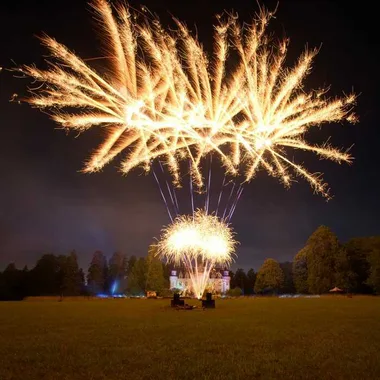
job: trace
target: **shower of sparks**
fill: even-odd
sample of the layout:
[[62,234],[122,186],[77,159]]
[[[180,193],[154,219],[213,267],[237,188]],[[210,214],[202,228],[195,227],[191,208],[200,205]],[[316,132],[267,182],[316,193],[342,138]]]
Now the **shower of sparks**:
[[235,241],[233,232],[227,224],[214,215],[208,215],[204,210],[196,210],[193,215],[182,215],[177,217],[172,224],[162,230],[162,235],[157,245],[158,249],[158,255],[172,263],[184,265],[190,277],[193,291],[197,298],[201,298],[209,280],[211,271],[216,265],[227,266],[231,264],[237,242]]
[[[48,61],[48,70],[41,70],[33,66],[23,66],[19,71],[43,84],[30,92],[31,96],[27,101],[38,108],[50,110],[54,120],[64,128],[82,132],[93,127],[102,127],[106,132],[104,141],[85,164],[84,172],[96,172],[123,152],[121,171],[127,174],[131,169],[141,166],[148,172],[154,159],[160,158],[170,170],[175,186],[180,184],[180,160],[191,161],[191,178],[200,189],[203,185],[202,158],[212,152],[218,156],[227,174],[236,175],[243,173],[246,181],[250,181],[261,167],[289,187],[294,176],[304,177],[317,193],[329,197],[326,185],[318,174],[313,174],[286,156],[291,148],[314,152],[319,156],[337,162],[350,162],[352,158],[347,152],[334,148],[328,144],[316,145],[307,141],[305,135],[310,127],[333,122],[355,122],[356,118],[352,111],[356,98],[353,94],[333,99],[326,98],[326,89],[307,92],[303,87],[304,79],[309,73],[317,50],[305,51],[293,68],[289,69],[284,66],[288,42],[274,43],[265,32],[272,13],[262,10],[250,25],[241,26],[236,16],[218,17],[214,35],[214,49],[210,60],[201,45],[184,24],[176,20],[177,32],[167,32],[156,18],[131,12],[129,6],[119,5],[114,12],[106,0],[96,0],[92,5],[103,28],[102,39],[106,44],[112,69],[106,74],[97,73],[91,66],[53,38],[45,36],[41,40],[55,59]],[[237,63],[227,70],[228,56],[233,53],[238,57]]]
[[210,260],[217,264],[225,265],[230,264],[232,259],[231,255],[234,251],[235,243],[232,232],[229,226],[214,215],[207,214],[202,210],[196,210],[193,215],[181,215],[177,217],[171,225],[163,230],[162,236],[158,245],[159,251],[171,262],[179,264],[182,259],[182,252],[187,252],[189,260],[195,260],[201,258],[201,260]]
[[236,165],[241,162],[242,155],[246,165],[246,180],[252,179],[259,167],[263,167],[272,175],[279,177],[286,187],[292,182],[292,173],[307,180],[316,193],[320,193],[329,198],[326,186],[318,175],[314,175],[300,165],[287,158],[285,148],[291,148],[314,152],[319,156],[339,163],[353,160],[347,152],[334,148],[327,143],[317,145],[307,142],[304,137],[309,128],[323,123],[348,121],[354,123],[358,120],[352,109],[357,97],[353,93],[341,98],[329,99],[325,97],[328,89],[321,89],[307,93],[303,87],[304,78],[310,73],[313,58],[317,55],[317,50],[306,50],[292,69],[284,67],[288,43],[287,39],[275,45],[264,33],[272,14],[262,11],[255,23],[243,29],[236,21],[232,26],[233,43],[240,57],[240,68],[238,73],[245,77],[246,102],[240,113],[244,116],[237,127],[232,155]]

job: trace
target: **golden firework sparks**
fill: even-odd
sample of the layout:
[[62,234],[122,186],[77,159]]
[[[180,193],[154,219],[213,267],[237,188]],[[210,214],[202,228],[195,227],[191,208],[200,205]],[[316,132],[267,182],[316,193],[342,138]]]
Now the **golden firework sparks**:
[[161,237],[157,245],[158,249],[158,255],[172,263],[184,265],[189,274],[193,290],[197,298],[201,298],[209,280],[211,270],[218,264],[224,266],[229,266],[232,261],[232,257],[237,243],[234,238],[234,234],[231,228],[223,221],[214,215],[211,215],[202,210],[196,210],[193,215],[182,215],[177,217],[172,224],[163,229]]
[[259,168],[263,167],[271,174],[279,177],[286,186],[290,185],[293,173],[306,179],[315,191],[329,197],[325,184],[320,177],[308,172],[305,168],[289,159],[284,148],[291,148],[314,152],[319,156],[339,163],[343,161],[350,162],[352,158],[347,152],[334,148],[327,143],[316,145],[306,141],[304,136],[311,127],[321,125],[322,123],[347,121],[353,123],[358,120],[351,110],[356,99],[354,93],[341,98],[330,99],[325,97],[328,89],[320,89],[316,91],[306,92],[303,86],[304,80],[311,70],[311,64],[318,50],[305,51],[293,68],[289,69],[284,66],[288,43],[287,39],[275,44],[264,34],[272,14],[263,10],[253,24],[243,29],[236,21],[232,26],[234,44],[241,61],[241,69],[244,73],[247,102],[242,110],[243,120],[238,124],[233,154],[237,158],[236,162],[240,162],[240,157],[244,154],[247,181],[253,178]]
[[[93,6],[103,27],[102,39],[106,42],[112,70],[110,75],[100,74],[66,47],[47,35],[41,39],[53,56],[46,71],[32,66],[21,67],[21,72],[43,83],[28,100],[33,106],[52,110],[53,119],[63,127],[81,132],[93,127],[102,127],[107,131],[106,138],[86,163],[84,172],[96,172],[121,153],[126,154],[121,165],[122,172],[127,173],[132,169],[142,165],[148,172],[155,157],[163,159],[171,171],[175,185],[180,183],[179,161],[190,160],[192,180],[202,188],[201,160],[204,156],[212,152],[218,155],[227,173],[235,175],[244,172],[245,181],[250,181],[261,167],[279,178],[286,186],[290,185],[294,174],[305,178],[315,191],[329,197],[326,186],[321,179],[287,157],[287,152],[293,148],[314,152],[320,157],[339,162],[350,162],[350,155],[327,144],[315,145],[305,140],[305,134],[311,127],[330,122],[355,122],[357,117],[350,111],[355,101],[354,95],[333,99],[326,98],[326,90],[305,92],[303,84],[316,54],[315,50],[305,52],[291,70],[284,66],[287,49],[287,40],[275,45],[267,36],[266,27],[273,14],[262,10],[252,24],[243,29],[236,17],[218,18],[214,36],[214,51],[210,60],[198,41],[191,34],[185,25],[177,21],[177,33],[166,32],[158,20],[146,17],[140,22],[127,6],[117,6],[115,15],[106,0],[95,0]],[[229,52],[232,48],[240,58],[234,68],[225,70]]]

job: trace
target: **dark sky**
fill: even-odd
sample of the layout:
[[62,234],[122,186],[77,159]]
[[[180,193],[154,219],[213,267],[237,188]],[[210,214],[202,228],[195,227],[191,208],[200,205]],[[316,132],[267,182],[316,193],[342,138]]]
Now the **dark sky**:
[[[114,161],[101,174],[81,175],[82,162],[101,139],[96,130],[76,138],[73,133],[67,136],[43,113],[26,105],[8,102],[13,93],[26,94],[27,81],[15,78],[6,68],[26,63],[43,64],[44,49],[36,36],[44,32],[65,44],[84,59],[102,55],[89,6],[81,0],[31,2],[14,0],[0,4],[0,66],[4,68],[0,74],[0,120],[2,147],[0,151],[1,186],[0,191],[0,269],[12,260],[17,266],[32,265],[42,253],[65,253],[76,248],[82,267],[87,268],[93,252],[98,249],[110,256],[117,249],[129,254],[144,255],[153,237],[158,236],[162,225],[168,223],[168,218],[152,175],[144,176],[139,169],[126,177],[121,176]],[[305,162],[312,171],[323,171],[335,197],[329,202],[314,194],[304,181],[294,184],[290,190],[285,190],[280,183],[263,173],[247,186],[232,221],[240,244],[235,267],[258,267],[267,256],[281,261],[290,260],[303,245],[310,234],[321,224],[328,225],[343,242],[353,237],[380,234],[380,191],[378,145],[380,134],[375,115],[375,105],[379,104],[378,91],[378,21],[369,2],[356,2],[304,1],[281,1],[272,28],[280,37],[285,34],[290,38],[289,63],[293,62],[306,46],[321,48],[305,87],[310,88],[331,84],[331,95],[338,95],[353,90],[360,94],[356,109],[361,121],[356,125],[328,125],[311,133],[310,139],[321,139],[330,135],[337,146],[353,146],[354,164],[341,166],[312,157]],[[160,16],[164,23],[169,22],[171,13],[191,26],[196,25],[201,40],[209,46],[214,14],[224,9],[237,11],[247,22],[258,8],[256,1],[238,0],[223,1],[201,0],[163,1],[146,0],[143,4]],[[264,3],[272,10],[277,2],[269,1]],[[139,6],[137,0],[130,5]]]

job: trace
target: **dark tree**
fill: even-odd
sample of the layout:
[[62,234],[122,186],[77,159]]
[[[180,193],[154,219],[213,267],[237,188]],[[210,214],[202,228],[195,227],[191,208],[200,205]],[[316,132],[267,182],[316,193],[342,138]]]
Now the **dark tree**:
[[148,292],[148,290],[155,291],[159,294],[164,290],[165,286],[165,282],[163,268],[162,263],[157,256],[157,246],[152,244],[149,248],[148,255],[146,261],[146,271],[147,269],[146,278],[146,284],[145,288]]
[[165,288],[169,289],[170,285],[170,278],[171,272],[173,268],[174,267],[170,264],[166,263],[162,263],[163,270],[163,274],[165,282]]
[[74,251],[68,256],[56,256],[52,254],[43,255],[37,262],[34,268],[30,272],[26,266],[21,270],[17,270],[13,264],[9,265],[1,276],[0,295],[0,299],[12,299],[16,300],[24,298],[26,296],[37,296],[78,295],[83,287],[83,282],[81,278],[77,263],[77,258]]
[[256,274],[253,268],[252,268],[248,270],[246,278],[245,294],[250,295],[254,294],[254,287],[256,279]]
[[243,293],[244,296],[246,292],[247,282],[247,276],[242,268],[238,268],[234,276],[234,287],[237,287],[241,289]]
[[37,261],[36,266],[32,269],[30,274],[31,288],[31,295],[40,296],[44,296],[57,295],[61,294],[61,283],[62,279],[60,262],[58,257],[52,254],[45,254]]
[[348,291],[352,291],[352,286],[355,282],[356,276],[355,272],[351,270],[349,261],[348,252],[344,246],[340,245],[337,253],[335,257],[335,264],[334,268],[335,274],[335,284],[339,287]]
[[137,260],[136,256],[132,255],[132,257],[131,255],[128,261],[127,268],[127,278],[131,273],[133,268]]
[[293,280],[296,292],[299,293],[304,294],[308,293],[308,280],[307,257],[307,252],[308,248],[304,246],[304,248],[300,250],[294,258],[293,265]]
[[109,278],[108,282],[110,285],[110,290],[112,294],[119,293],[123,292],[126,286],[125,281],[127,277],[128,264],[128,260],[126,256],[119,252],[115,252],[112,256],[109,261],[108,270],[108,278]]
[[307,242],[307,256],[308,278],[308,288],[311,293],[319,294],[327,292],[335,286],[347,288],[351,277],[349,270],[348,259],[346,252],[340,244],[335,234],[327,226],[320,226],[310,237]]
[[92,294],[96,294],[100,292],[104,292],[107,291],[107,274],[108,270],[106,257],[104,255],[101,251],[96,251],[94,254],[88,270],[88,286],[89,290]]
[[25,275],[24,271],[20,270],[16,268],[14,263],[10,263],[6,268],[0,277],[0,300],[20,300],[24,298],[26,294],[26,290],[23,286],[24,276]]
[[380,249],[375,248],[371,252],[368,258],[369,264],[370,262],[370,267],[369,276],[367,282],[373,289],[375,293],[379,294],[380,292]]
[[255,285],[255,293],[276,293],[280,290],[283,285],[284,279],[284,275],[282,270],[279,264],[276,260],[272,259],[266,259],[257,274]]
[[230,270],[229,272],[230,280],[230,289],[232,289],[236,287],[235,278],[235,274],[234,272]]
[[371,272],[370,256],[372,252],[377,249],[380,249],[380,237],[363,237],[361,238],[354,238],[347,242],[345,245],[349,262],[350,269],[354,274],[353,280],[351,284],[351,291],[359,293],[368,294],[373,292],[373,287],[367,282]]
[[75,296],[80,295],[82,290],[83,284],[78,264],[77,255],[74,249],[68,256],[59,256],[60,271],[61,279],[60,281],[61,293],[62,296]]
[[146,282],[147,276],[147,262],[145,258],[139,258],[135,263],[131,270],[131,272],[128,278],[128,288],[129,292],[133,295],[141,295],[145,293]]
[[279,264],[284,274],[284,281],[283,285],[280,290],[282,294],[283,293],[286,294],[290,294],[295,292],[295,289],[293,281],[293,270],[292,266],[293,266],[292,262],[283,262]]

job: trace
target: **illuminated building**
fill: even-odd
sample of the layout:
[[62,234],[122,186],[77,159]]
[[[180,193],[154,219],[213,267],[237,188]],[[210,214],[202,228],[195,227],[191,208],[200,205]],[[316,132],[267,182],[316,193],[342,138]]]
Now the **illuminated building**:
[[[210,292],[214,294],[223,294],[227,292],[230,288],[230,278],[228,270],[221,270],[213,269],[210,274],[209,280],[206,287],[206,291]],[[188,273],[183,274],[182,271],[172,270],[170,277],[170,289],[172,290],[176,289],[180,290],[183,296],[193,295],[192,282]],[[203,271],[199,271],[199,276],[203,275]]]

